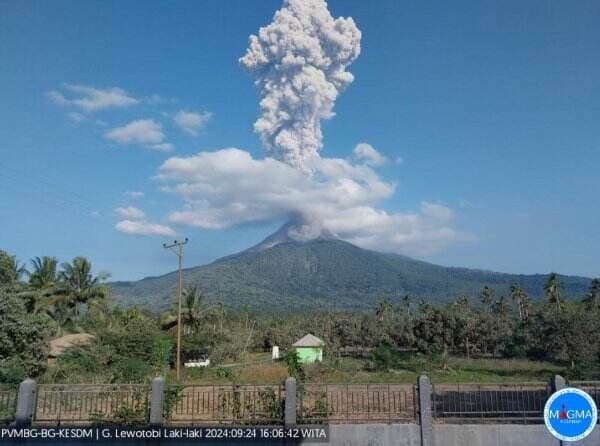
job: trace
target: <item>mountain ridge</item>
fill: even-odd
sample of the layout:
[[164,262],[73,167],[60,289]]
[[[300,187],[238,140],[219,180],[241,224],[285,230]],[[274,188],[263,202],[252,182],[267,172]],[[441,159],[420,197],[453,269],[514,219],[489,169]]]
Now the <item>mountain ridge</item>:
[[[198,286],[208,301],[222,301],[228,308],[246,305],[258,310],[304,310],[323,307],[339,309],[370,309],[385,296],[395,303],[408,293],[414,300],[424,300],[434,302],[449,302],[461,295],[476,296],[484,285],[490,286],[498,295],[508,296],[511,283],[518,282],[533,299],[541,299],[548,274],[534,274],[530,275],[502,273],[478,269],[442,266],[398,254],[384,253],[364,249],[325,233],[307,241],[297,241],[289,236],[289,225],[285,226],[258,244],[241,252],[224,257],[202,266],[186,268],[183,273],[185,286]],[[172,305],[176,291],[176,271],[144,279],[137,281],[125,281],[109,283],[118,302],[127,305],[141,305],[158,311]],[[591,280],[585,277],[560,275],[565,295],[579,298],[584,294]]]

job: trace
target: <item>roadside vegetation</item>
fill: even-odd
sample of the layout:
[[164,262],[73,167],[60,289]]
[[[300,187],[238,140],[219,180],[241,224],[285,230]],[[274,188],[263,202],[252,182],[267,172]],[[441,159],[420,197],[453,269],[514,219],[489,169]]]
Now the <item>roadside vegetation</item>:
[[[545,300],[533,302],[516,282],[508,296],[496,296],[490,288],[484,287],[477,297],[459,296],[451,304],[435,305],[406,296],[393,304],[384,296],[372,311],[334,312],[321,307],[301,314],[254,313],[249,306],[232,309],[224,303],[205,303],[200,289],[186,289],[183,301],[183,358],[193,358],[203,352],[210,354],[211,366],[205,369],[184,369],[184,381],[209,384],[232,383],[279,383],[290,374],[308,382],[353,383],[381,382],[414,383],[419,374],[426,373],[436,382],[517,382],[546,380],[551,374],[560,373],[571,379],[600,379],[600,280],[594,279],[585,296],[564,296],[558,276],[552,274],[544,287]],[[106,274],[94,275],[91,263],[81,256],[61,265],[52,257],[35,258],[25,265],[6,252],[0,251],[0,383],[16,384],[27,376],[49,383],[140,383],[162,374],[174,380],[176,317],[174,310],[156,314],[142,308],[125,308],[115,304],[105,283]],[[325,340],[324,361],[318,364],[300,365],[289,347],[308,332]],[[76,333],[93,334],[93,340],[67,349],[50,358],[50,340]],[[270,351],[275,344],[282,350],[282,361],[271,361]]]

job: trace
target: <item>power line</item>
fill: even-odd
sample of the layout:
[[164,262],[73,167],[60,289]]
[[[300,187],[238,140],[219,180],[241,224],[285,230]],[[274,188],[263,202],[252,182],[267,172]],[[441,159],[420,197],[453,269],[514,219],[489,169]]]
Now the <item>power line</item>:
[[[4,185],[20,193],[24,193],[34,200],[53,209],[59,208],[65,211],[85,217],[95,221],[102,221],[109,224],[114,223],[106,217],[106,212],[99,213],[96,206],[89,199],[78,193],[64,188],[41,177],[32,174],[23,170],[19,170],[0,163],[0,180],[4,179]],[[27,177],[34,181],[24,181],[23,177]]]
[[15,168],[16,167],[9,166],[0,162],[0,168],[5,170],[12,171],[13,175],[18,175],[18,178],[22,180],[22,176],[26,176],[38,182],[44,183],[45,185],[55,189],[62,189],[62,192],[68,194],[72,196],[76,199],[83,202],[87,203],[89,202],[88,198],[72,190],[68,190],[61,186],[48,180],[48,179],[34,174],[29,171]]

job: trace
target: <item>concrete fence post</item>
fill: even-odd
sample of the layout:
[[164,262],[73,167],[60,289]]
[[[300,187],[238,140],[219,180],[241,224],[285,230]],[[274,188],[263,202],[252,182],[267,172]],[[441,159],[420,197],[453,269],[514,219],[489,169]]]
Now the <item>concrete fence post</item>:
[[162,377],[157,377],[152,380],[151,389],[150,416],[150,426],[161,426],[163,423],[164,397],[165,383],[165,379]]
[[566,382],[564,378],[560,375],[554,375],[553,377],[552,375],[550,382],[552,393],[556,392],[565,388],[566,386]]
[[15,418],[16,425],[19,427],[27,427],[31,425],[34,412],[34,408],[35,404],[37,387],[36,382],[32,379],[28,378],[20,383],[18,391]]
[[421,375],[418,380],[419,415],[421,438],[421,446],[434,446],[433,437],[433,422],[432,407],[431,403],[432,387],[430,380],[426,375]]
[[297,424],[297,383],[295,377],[288,377],[285,382],[285,391],[284,422],[285,426],[293,426]]
[[[567,387],[566,382],[566,380],[560,375],[553,375],[550,380],[550,382],[551,392],[554,393]],[[558,440],[558,446],[564,446],[564,444],[562,440]]]

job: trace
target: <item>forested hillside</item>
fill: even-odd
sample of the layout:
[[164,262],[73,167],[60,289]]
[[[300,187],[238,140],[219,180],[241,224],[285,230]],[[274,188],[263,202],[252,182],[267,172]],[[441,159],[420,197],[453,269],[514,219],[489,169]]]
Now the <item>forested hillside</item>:
[[[433,302],[449,302],[460,296],[477,297],[484,286],[489,286],[499,296],[508,296],[510,285],[516,282],[534,299],[541,298],[548,275],[512,275],[472,269],[444,267],[416,260],[403,256],[369,251],[340,240],[330,239],[319,239],[304,243],[287,241],[265,249],[253,249],[218,260],[208,265],[187,269],[184,274],[185,286],[198,286],[209,301],[220,301],[229,307],[249,306],[256,309],[278,310],[293,309],[313,309],[322,306],[339,309],[371,308],[384,297],[395,303],[408,294],[412,299]],[[176,272],[157,277],[147,278],[134,282],[117,282],[110,284],[117,299],[127,305],[145,304],[154,309],[165,308],[171,304],[176,292]],[[584,295],[590,283],[590,279],[573,276],[560,276],[565,296],[578,298]]]

